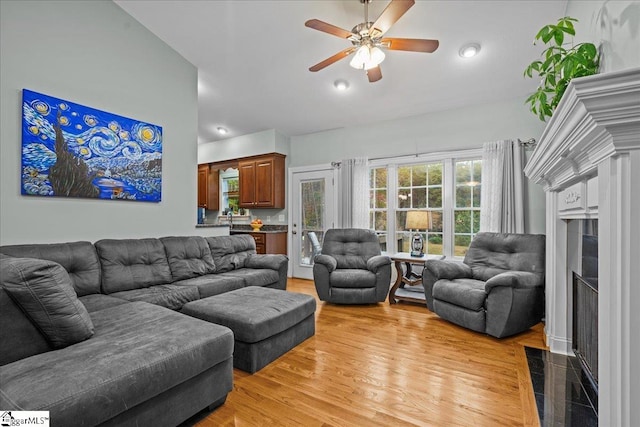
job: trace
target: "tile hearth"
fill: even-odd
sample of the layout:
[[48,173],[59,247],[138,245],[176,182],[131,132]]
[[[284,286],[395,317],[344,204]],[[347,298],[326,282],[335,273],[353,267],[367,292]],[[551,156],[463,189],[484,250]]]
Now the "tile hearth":
[[577,358],[567,356],[529,347],[525,347],[538,412],[541,426],[565,426],[590,427],[598,425],[597,404],[597,396],[585,374],[582,372]]

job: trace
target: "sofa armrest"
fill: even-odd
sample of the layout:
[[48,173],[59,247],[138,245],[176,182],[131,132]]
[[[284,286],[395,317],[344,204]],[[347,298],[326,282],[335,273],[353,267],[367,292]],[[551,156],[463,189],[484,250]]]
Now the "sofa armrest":
[[442,260],[430,260],[425,263],[425,267],[433,276],[436,280],[443,279],[451,280],[461,278],[472,278],[472,271],[470,267],[462,262]]
[[494,287],[500,287],[523,288],[521,289],[540,287],[542,286],[541,276],[535,273],[520,271],[510,271],[508,272],[501,273],[486,281],[485,286],[485,292],[488,294]]
[[336,259],[331,256],[322,254],[321,255],[317,255],[314,259],[314,264],[319,264],[325,266],[329,273],[333,272],[337,267],[337,263]]
[[282,264],[286,264],[288,261],[288,256],[281,254],[252,254],[247,257],[245,264],[245,267],[249,268],[262,269],[271,269],[277,271],[281,268]]
[[390,257],[383,255],[379,255],[371,257],[367,261],[367,269],[375,274],[379,268],[391,264],[391,260]]

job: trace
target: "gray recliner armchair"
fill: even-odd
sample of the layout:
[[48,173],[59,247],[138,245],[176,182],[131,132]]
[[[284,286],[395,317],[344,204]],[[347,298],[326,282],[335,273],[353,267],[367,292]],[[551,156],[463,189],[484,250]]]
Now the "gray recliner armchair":
[[313,270],[315,286],[320,300],[338,304],[368,304],[382,302],[386,299],[390,286],[391,272],[391,261],[389,257],[381,255],[380,243],[377,235],[372,230],[352,229],[330,229],[325,233],[322,248],[322,254],[315,257]]
[[500,338],[523,332],[542,320],[544,311],[545,235],[517,234],[506,234],[482,232],[477,234],[471,243],[463,262],[440,260],[427,261],[422,277],[426,302],[429,309],[448,321],[476,331]]

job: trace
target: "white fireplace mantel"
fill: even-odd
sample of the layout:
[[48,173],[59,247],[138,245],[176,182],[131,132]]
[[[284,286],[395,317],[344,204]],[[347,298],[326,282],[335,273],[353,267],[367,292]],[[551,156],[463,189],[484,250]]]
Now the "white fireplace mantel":
[[598,244],[598,329],[599,423],[608,426],[631,426],[640,420],[640,326],[640,67],[576,79],[572,81],[544,131],[525,169],[526,175],[546,190],[546,312],[545,331],[547,342],[552,352],[571,354],[571,287],[569,266],[573,255],[567,239],[568,229],[566,218],[598,218],[599,239]]

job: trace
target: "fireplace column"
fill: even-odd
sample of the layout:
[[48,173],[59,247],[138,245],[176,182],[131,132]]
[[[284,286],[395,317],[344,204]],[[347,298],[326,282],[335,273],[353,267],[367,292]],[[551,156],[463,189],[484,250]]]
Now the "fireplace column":
[[[599,386],[600,392],[599,416],[601,425],[631,426],[638,422],[640,415],[638,400],[640,396],[640,338],[640,221],[640,150],[634,149],[606,159],[598,165],[599,185],[599,284],[608,291],[599,293],[599,347]],[[636,144],[640,142],[640,135],[636,135]]]

